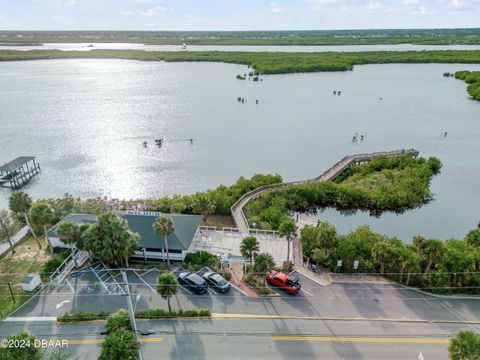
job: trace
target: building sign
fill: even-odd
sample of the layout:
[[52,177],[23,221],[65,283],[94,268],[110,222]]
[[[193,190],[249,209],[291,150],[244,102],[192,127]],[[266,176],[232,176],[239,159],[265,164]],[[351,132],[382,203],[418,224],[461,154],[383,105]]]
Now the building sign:
[[162,213],[161,212],[145,211],[139,211],[129,210],[124,213],[128,215],[143,216],[150,216],[157,217],[161,216]]

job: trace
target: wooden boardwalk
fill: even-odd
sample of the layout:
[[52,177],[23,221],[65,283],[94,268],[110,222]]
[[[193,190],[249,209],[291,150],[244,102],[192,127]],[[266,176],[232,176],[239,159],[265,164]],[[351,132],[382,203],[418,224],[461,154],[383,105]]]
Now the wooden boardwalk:
[[271,190],[293,185],[297,185],[312,182],[318,182],[332,180],[350,166],[354,166],[368,162],[378,157],[383,156],[392,157],[406,155],[416,157],[419,153],[417,150],[413,149],[404,150],[400,150],[349,155],[345,157],[328,169],[322,174],[316,178],[305,180],[268,185],[259,187],[243,195],[231,208],[231,214],[241,234],[249,234],[250,230],[246,217],[243,210],[247,203],[264,193]]

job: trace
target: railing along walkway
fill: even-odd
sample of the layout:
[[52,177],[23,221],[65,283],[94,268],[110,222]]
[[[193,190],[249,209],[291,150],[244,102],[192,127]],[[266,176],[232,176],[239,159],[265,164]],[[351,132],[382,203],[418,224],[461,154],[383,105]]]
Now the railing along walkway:
[[275,184],[261,186],[243,195],[231,208],[231,213],[237,227],[242,234],[248,234],[250,231],[249,225],[243,210],[244,206],[249,202],[267,191],[293,185],[297,185],[312,182],[318,182],[332,180],[345,170],[346,168],[364,163],[372,160],[377,157],[384,156],[390,157],[406,155],[415,157],[418,156],[418,151],[414,149],[403,150],[399,150],[383,152],[366,153],[360,154],[349,155],[345,157],[328,169],[322,174],[316,178],[305,180]]

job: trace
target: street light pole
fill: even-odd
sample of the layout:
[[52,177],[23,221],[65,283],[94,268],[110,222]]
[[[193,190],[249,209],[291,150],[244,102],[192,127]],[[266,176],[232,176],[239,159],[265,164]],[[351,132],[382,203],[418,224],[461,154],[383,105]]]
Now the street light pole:
[[135,319],[132,301],[130,291],[130,287],[128,283],[128,279],[125,270],[122,270],[123,281],[125,285],[125,287],[127,298],[127,302],[130,318],[130,320],[132,324],[133,330],[138,347],[139,360],[143,360],[143,356],[141,350],[140,345],[138,341],[138,334]]
[[12,289],[13,282],[10,281],[8,284],[9,289],[13,302],[13,303],[17,303],[16,302]]

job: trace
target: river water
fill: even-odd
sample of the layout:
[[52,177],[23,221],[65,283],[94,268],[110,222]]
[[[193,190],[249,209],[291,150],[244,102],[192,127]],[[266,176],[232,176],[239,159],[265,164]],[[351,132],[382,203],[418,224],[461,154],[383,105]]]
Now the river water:
[[20,46],[2,45],[0,42],[0,50],[18,50],[22,51],[37,50],[87,51],[97,49],[130,50],[155,51],[225,51],[248,52],[349,52],[376,51],[410,51],[455,50],[480,50],[480,45],[417,45],[413,44],[383,45],[336,45],[314,46],[268,46],[256,45],[252,46],[244,45],[188,45],[185,49],[181,49],[180,45],[147,45],[140,43],[45,43],[39,46]]
[[[468,99],[465,82],[441,76],[443,72],[465,69],[480,70],[479,65],[445,64],[400,64],[356,66],[353,71],[341,72],[265,76],[261,82],[235,80],[235,75],[247,71],[245,66],[216,63],[175,63],[85,59],[81,60],[49,60],[0,63],[0,163],[21,155],[36,155],[43,171],[26,189],[34,198],[60,196],[67,192],[83,197],[107,196],[123,198],[156,197],[177,193],[185,194],[233,182],[240,176],[250,176],[256,173],[280,173],[286,181],[315,177],[347,154],[415,147],[425,156],[438,156],[444,164],[443,172],[431,183],[436,200],[428,205],[400,216],[389,214],[375,220],[363,214],[347,217],[330,210],[320,214],[320,218],[330,220],[342,233],[366,222],[374,229],[407,241],[415,234],[442,238],[461,237],[480,220],[480,140],[480,103]],[[0,208],[7,205],[9,190],[0,189]],[[366,135],[364,142],[351,143],[354,132]],[[164,138],[161,150],[153,145],[156,138]],[[243,105],[236,100],[240,95],[248,101]],[[342,96],[334,96],[331,90],[342,90]],[[143,148],[142,142],[147,140],[150,146]],[[448,137],[440,136],[447,130]]]

